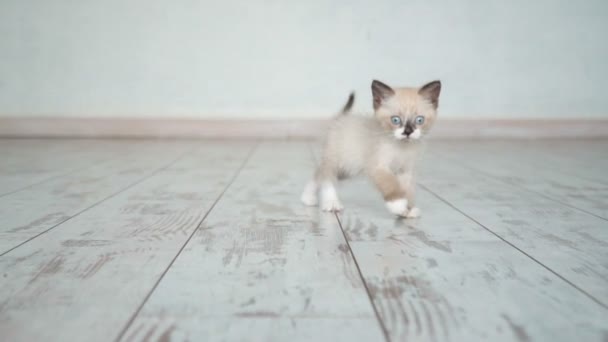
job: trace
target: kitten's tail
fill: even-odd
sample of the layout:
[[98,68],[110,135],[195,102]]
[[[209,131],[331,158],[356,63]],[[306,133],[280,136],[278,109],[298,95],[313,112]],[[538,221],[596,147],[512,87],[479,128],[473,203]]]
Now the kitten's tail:
[[355,97],[355,93],[353,92],[351,92],[346,103],[343,108],[341,112],[341,116],[342,115],[348,114],[351,110],[354,103]]

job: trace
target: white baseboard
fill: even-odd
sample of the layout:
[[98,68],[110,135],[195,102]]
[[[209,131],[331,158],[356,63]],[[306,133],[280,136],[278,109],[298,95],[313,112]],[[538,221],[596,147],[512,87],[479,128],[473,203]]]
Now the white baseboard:
[[[180,119],[91,119],[69,118],[0,118],[0,137],[7,138],[173,138],[313,138],[324,134],[327,121],[323,120],[202,120]],[[434,138],[464,139],[481,138],[502,138],[525,139],[554,138],[608,138],[608,120],[600,119],[578,120],[490,120],[465,119],[446,119],[438,121],[432,132]]]

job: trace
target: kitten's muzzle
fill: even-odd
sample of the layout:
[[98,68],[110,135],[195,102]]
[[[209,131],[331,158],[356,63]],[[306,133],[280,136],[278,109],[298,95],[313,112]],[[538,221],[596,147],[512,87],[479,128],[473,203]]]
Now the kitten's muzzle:
[[402,134],[406,136],[407,137],[414,132],[415,128],[413,124],[409,121],[408,121],[405,126]]

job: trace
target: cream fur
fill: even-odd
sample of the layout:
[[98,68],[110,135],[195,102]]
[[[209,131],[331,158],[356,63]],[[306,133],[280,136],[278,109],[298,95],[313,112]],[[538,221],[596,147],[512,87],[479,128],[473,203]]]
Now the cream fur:
[[408,203],[407,199],[402,198],[397,200],[389,201],[385,202],[386,205],[388,210],[393,214],[399,216],[406,216],[408,209],[407,210]]
[[406,216],[408,218],[418,218],[421,216],[421,212],[419,208],[415,207],[412,207],[408,212]]
[[[302,197],[303,202],[309,205],[316,202],[312,194],[316,194],[317,183],[321,185],[321,206],[324,211],[342,211],[342,205],[338,199],[335,187],[338,179],[364,174],[372,178],[385,199],[387,207],[391,213],[404,217],[419,217],[419,209],[414,207],[414,165],[423,145],[421,140],[431,128],[437,115],[436,110],[439,93],[441,86],[440,82],[433,82],[421,88],[391,88],[379,82],[372,85],[376,108],[374,117],[340,115],[336,118],[329,127],[321,161],[314,178],[307,186]],[[390,121],[392,116],[400,116],[402,124],[397,126]],[[424,122],[420,125],[414,124],[417,116],[424,116]]]

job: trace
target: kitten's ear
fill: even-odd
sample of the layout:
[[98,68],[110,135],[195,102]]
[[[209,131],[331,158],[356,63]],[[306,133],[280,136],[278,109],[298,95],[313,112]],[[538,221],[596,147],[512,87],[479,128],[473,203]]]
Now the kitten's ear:
[[437,80],[426,84],[419,89],[418,93],[424,98],[430,101],[436,109],[438,105],[439,96],[441,91],[441,81]]
[[371,86],[373,97],[373,104],[374,110],[378,109],[383,101],[387,98],[393,96],[395,93],[393,89],[389,86],[377,80],[373,80]]

